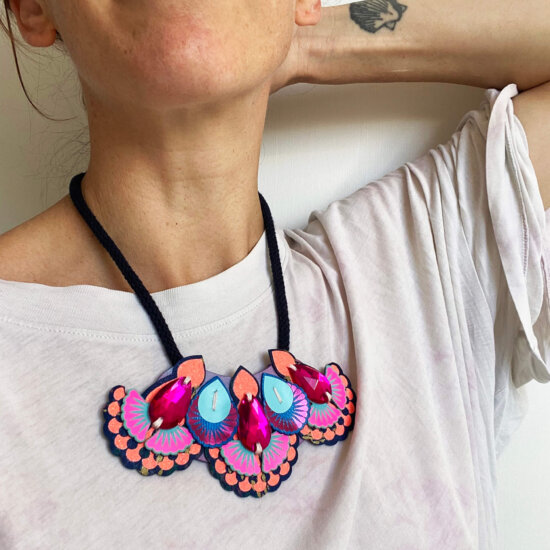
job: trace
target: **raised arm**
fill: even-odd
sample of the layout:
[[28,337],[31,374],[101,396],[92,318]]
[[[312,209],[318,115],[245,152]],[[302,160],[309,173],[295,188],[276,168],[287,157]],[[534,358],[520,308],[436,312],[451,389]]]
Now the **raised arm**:
[[322,19],[317,25],[299,28],[297,37],[301,50],[299,74],[294,81],[327,84],[410,81],[458,83],[486,88],[493,87],[500,88],[513,81],[521,92],[550,80],[550,2],[546,0],[523,0],[519,3],[507,0],[409,0],[401,3],[396,0],[365,0],[344,5],[322,8]]
[[335,84],[408,81],[413,82],[442,82],[501,89],[508,84],[515,83],[520,93],[513,99],[515,113],[526,131],[530,156],[535,170],[544,208],[550,207],[550,80],[550,0],[524,0],[518,3],[507,0],[414,0],[363,0],[349,4],[322,8],[321,19],[316,25],[297,28],[288,58],[272,80],[272,92],[294,83]]

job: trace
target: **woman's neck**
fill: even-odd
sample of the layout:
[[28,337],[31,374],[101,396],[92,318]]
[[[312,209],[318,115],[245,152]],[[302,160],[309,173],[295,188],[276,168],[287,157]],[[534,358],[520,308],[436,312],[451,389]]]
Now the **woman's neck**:
[[[264,225],[256,182],[234,181],[230,191],[226,182],[210,182],[207,187],[182,185],[169,188],[144,180],[109,186],[92,182],[87,173],[82,182],[84,198],[102,225],[117,245],[150,292],[154,292],[193,283],[210,277],[227,269],[244,258],[258,241],[263,233]],[[85,226],[86,232],[92,233],[78,213],[80,219],[73,222]],[[97,260],[105,262],[106,252],[98,255],[94,245]],[[119,279],[124,289],[131,290],[125,280]],[[118,271],[111,258],[107,261]]]
[[106,103],[84,87],[89,121],[91,153],[89,166],[82,182],[83,195],[93,212],[151,292],[188,284],[205,279],[227,269],[245,257],[260,238],[264,228],[257,182],[259,161],[269,90],[268,82],[265,86],[211,101],[206,94],[203,102],[175,107],[171,109],[125,103],[114,106]]

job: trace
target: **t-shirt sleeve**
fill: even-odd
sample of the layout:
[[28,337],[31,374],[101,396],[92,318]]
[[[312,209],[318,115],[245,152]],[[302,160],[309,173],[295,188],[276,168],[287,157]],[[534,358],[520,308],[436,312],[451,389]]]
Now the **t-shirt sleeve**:
[[517,389],[533,379],[544,384],[550,380],[550,208],[545,211],[535,171],[529,153],[528,139],[520,120],[514,113],[513,99],[518,93],[517,84],[511,83],[501,90],[487,89],[479,109],[467,112],[458,125],[454,150],[452,157],[456,171],[453,177],[462,227],[469,246],[476,273],[490,308],[494,324],[495,372],[494,422],[497,456],[501,452],[520,423],[527,410],[526,394]]
[[550,382],[550,301],[549,297],[550,275],[550,208],[545,212],[535,171],[529,155],[528,140],[520,120],[515,116],[512,98],[518,94],[517,85],[512,83],[501,90],[487,89],[479,109],[468,112],[458,124],[453,159],[456,169],[454,179],[462,227],[468,242],[479,280],[493,314],[497,346],[511,338],[514,342],[513,351],[510,361],[510,372],[513,383],[517,388],[533,379],[542,382]]
[[[398,264],[403,271],[410,266],[424,272],[406,275],[414,279],[434,276],[434,250],[436,268],[453,282],[464,301],[481,298],[484,306],[472,305],[469,327],[473,335],[482,330],[494,337],[495,427],[502,447],[511,432],[514,419],[517,425],[524,412],[518,388],[533,379],[542,382],[550,382],[550,209],[544,210],[536,175],[530,158],[527,137],[520,121],[515,115],[512,98],[518,94],[517,85],[511,82],[501,90],[487,89],[480,105],[463,116],[448,142],[438,145],[416,160],[407,163],[380,179],[366,184],[347,197],[333,202],[323,211],[315,210],[310,215],[307,226],[301,234],[303,250],[319,261],[332,254],[344,279],[351,280],[351,270],[384,270],[384,263]],[[481,328],[478,316],[481,309],[491,311]],[[326,240],[328,252],[319,252]],[[474,281],[476,293],[468,291]],[[373,260],[380,265],[371,267]]]

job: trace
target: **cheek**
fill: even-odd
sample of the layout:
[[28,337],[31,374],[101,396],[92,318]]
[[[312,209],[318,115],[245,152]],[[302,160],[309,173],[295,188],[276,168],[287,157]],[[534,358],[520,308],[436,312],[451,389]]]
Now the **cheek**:
[[187,18],[185,22],[168,21],[160,28],[150,28],[137,36],[122,49],[121,71],[127,73],[127,82],[142,89],[145,95],[178,96],[195,96],[199,94],[208,95],[229,82],[234,81],[238,73],[237,68],[242,59],[242,52],[236,37],[226,37],[223,31],[210,28],[193,19]]
[[257,19],[251,22],[214,20],[207,22],[186,17],[185,22],[169,21],[160,28],[151,28],[139,34],[122,48],[123,66],[120,71],[127,73],[126,82],[132,83],[133,90],[140,89],[150,99],[158,96],[168,100],[174,98],[202,99],[234,93],[256,87],[272,73],[280,62],[281,48],[285,43],[281,38],[279,30],[274,35],[271,29],[266,29]]
[[281,0],[276,4],[255,0],[253,5],[246,0],[240,0],[239,8],[221,9],[222,4],[215,10],[171,12],[170,16],[152,17],[149,11],[129,16],[128,9],[107,17],[98,9],[93,9],[73,25],[72,37],[79,40],[67,45],[82,78],[93,93],[115,101],[134,101],[154,107],[168,107],[186,100],[190,102],[205,102],[210,98],[238,92],[258,86],[284,61],[294,31],[293,2],[287,5]]

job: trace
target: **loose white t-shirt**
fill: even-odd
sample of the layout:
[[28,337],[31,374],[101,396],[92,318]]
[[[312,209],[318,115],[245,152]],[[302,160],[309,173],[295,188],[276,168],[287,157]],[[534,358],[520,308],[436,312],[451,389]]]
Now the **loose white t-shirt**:
[[[550,209],[544,210],[523,127],[512,109],[517,86],[511,83],[502,90],[488,89],[479,108],[465,114],[449,141],[320,210],[313,210],[304,229],[276,229],[289,305],[291,334],[290,351],[300,360],[319,369],[331,361],[340,365],[357,392],[355,426],[346,439],[331,447],[302,441],[290,477],[262,498],[241,498],[223,488],[201,459],[167,477],[145,476],[125,468],[110,451],[102,430],[102,408],[112,387],[118,385],[144,390],[170,366],[151,323],[134,294],[88,285],[61,287],[2,280],[0,286],[0,468],[3,474],[0,496],[0,547],[4,549],[215,548],[424,550],[496,548],[496,459],[526,410],[518,387],[531,380],[550,381]],[[241,364],[257,376],[269,367],[268,349],[277,348],[277,322],[265,232],[247,256],[230,268],[201,282],[153,293],[183,355],[203,355],[207,371],[227,380]]]

